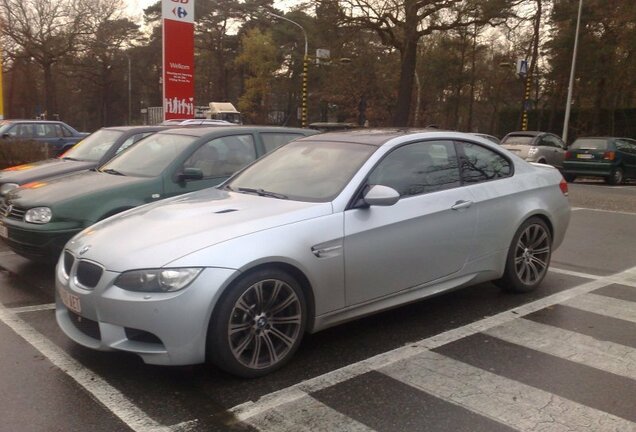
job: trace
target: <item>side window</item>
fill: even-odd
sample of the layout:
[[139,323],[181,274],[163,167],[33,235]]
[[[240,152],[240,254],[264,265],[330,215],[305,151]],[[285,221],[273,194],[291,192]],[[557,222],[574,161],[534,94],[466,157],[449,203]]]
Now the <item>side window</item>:
[[269,132],[265,133],[261,133],[260,135],[262,139],[266,154],[285,144],[295,139],[299,138],[303,136],[302,134],[284,133],[276,133]]
[[70,137],[73,135],[69,129],[62,125],[58,125],[58,127],[60,127],[62,131],[62,136],[66,137]]
[[453,142],[449,141],[431,141],[411,144],[398,148],[387,155],[373,171],[369,178],[368,183],[374,185],[378,184],[390,187],[399,192],[400,196],[409,196],[432,192],[459,186],[460,182],[458,163]]
[[52,138],[57,137],[57,134],[55,129],[55,125],[51,124],[36,124],[35,126],[36,132],[36,136],[40,138]]
[[540,146],[550,147],[554,147],[555,145],[552,140],[552,138],[548,135],[546,135],[542,137],[539,143]]
[[475,183],[499,179],[512,175],[512,168],[511,164],[506,158],[491,150],[475,144],[462,142],[458,144],[462,151],[461,164],[461,171],[462,181],[466,183]]
[[626,151],[628,148],[628,144],[624,141],[620,139],[616,139],[618,140],[615,140],[615,143],[617,150]]
[[192,167],[201,169],[203,173],[204,178],[221,177],[225,177],[229,176],[238,170],[256,159],[256,154],[254,142],[252,135],[233,135],[214,139],[206,143],[196,150],[184,164],[184,168]]
[[35,136],[34,125],[30,123],[22,123],[17,125],[9,131],[10,135],[20,139],[20,138],[25,139],[31,138]]

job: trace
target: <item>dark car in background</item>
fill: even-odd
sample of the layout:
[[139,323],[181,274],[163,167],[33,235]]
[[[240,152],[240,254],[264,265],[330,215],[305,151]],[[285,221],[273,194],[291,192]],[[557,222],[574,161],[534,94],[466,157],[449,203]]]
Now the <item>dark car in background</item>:
[[518,131],[508,133],[501,141],[501,146],[527,161],[551,165],[562,170],[566,146],[560,137],[551,133],[536,131]]
[[70,173],[94,168],[103,164],[128,147],[141,139],[158,131],[168,128],[164,126],[125,126],[121,127],[108,127],[102,128],[85,138],[75,146],[59,157],[8,168],[0,171],[0,199],[11,190],[24,184]]
[[[25,185],[9,192],[0,204],[0,236],[13,251],[29,259],[40,260],[56,259],[66,242],[74,235],[100,220],[143,204],[217,185],[262,155],[292,140],[317,133],[308,129],[248,126],[229,126],[225,127],[203,127],[170,129],[153,134],[112,159],[97,170],[85,171]],[[196,217],[187,223],[197,223]]]
[[593,177],[603,177],[608,184],[616,185],[622,183],[629,178],[636,178],[636,140],[626,138],[604,137],[583,137],[575,140],[566,153],[564,163],[563,175],[568,182],[574,181],[578,176]]
[[88,135],[89,133],[79,132],[72,127],[61,121],[33,120],[4,120],[0,122],[0,138],[7,139],[42,142],[49,145],[50,154],[54,155],[58,155],[69,149],[78,142]]

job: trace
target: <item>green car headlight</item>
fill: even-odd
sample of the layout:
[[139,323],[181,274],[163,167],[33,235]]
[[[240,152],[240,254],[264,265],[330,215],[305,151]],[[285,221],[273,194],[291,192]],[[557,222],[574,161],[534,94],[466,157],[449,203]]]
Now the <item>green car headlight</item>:
[[149,269],[128,271],[121,274],[115,281],[114,285],[125,290],[140,292],[171,292],[178,291],[188,286],[201,272],[203,268],[170,268],[168,269]]
[[49,222],[52,218],[52,212],[50,208],[46,207],[38,207],[27,210],[24,216],[24,220],[27,222],[37,224],[45,224]]

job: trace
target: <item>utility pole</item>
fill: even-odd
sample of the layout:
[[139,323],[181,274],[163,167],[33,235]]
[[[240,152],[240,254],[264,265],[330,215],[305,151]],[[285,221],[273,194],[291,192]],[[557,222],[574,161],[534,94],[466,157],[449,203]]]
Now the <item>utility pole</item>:
[[582,10],[583,0],[579,0],[579,3],[574,45],[572,61],[569,82],[567,99],[566,103],[564,123],[562,136],[563,142],[567,145],[569,122],[571,110],[572,97],[574,80],[578,45],[580,23]]

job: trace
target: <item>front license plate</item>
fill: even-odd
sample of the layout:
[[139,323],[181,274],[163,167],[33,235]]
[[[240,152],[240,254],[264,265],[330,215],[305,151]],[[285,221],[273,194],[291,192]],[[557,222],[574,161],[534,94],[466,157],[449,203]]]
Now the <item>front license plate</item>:
[[591,154],[579,154],[578,153],[577,158],[582,159],[592,159],[595,157]]
[[59,292],[60,297],[64,305],[70,310],[76,313],[81,313],[81,302],[79,297],[75,295],[60,289]]
[[0,237],[6,239],[8,236],[8,231],[7,227],[1,224],[0,225]]

